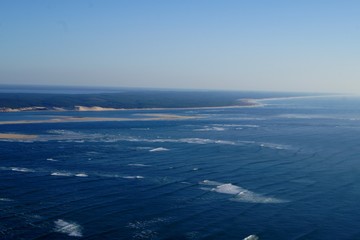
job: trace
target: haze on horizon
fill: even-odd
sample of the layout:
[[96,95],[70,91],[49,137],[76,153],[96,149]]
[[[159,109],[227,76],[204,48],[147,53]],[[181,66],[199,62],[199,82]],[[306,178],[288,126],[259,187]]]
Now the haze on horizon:
[[358,68],[360,61],[360,2],[354,0],[336,1],[332,0],[276,1],[257,0],[253,1],[218,0],[198,1],[183,0],[165,1],[128,0],[120,1],[81,0],[77,1],[65,0],[43,1],[10,0],[0,2],[0,84],[22,84],[71,85],[162,88],[281,91],[336,92],[360,93],[360,72]]

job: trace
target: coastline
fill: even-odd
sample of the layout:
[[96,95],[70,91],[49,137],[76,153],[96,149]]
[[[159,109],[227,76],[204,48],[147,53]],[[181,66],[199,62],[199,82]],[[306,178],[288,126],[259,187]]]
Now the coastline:
[[133,121],[150,121],[173,120],[184,120],[200,118],[199,116],[184,116],[172,114],[134,114],[134,116],[145,116],[142,118],[117,118],[95,117],[80,117],[58,116],[55,118],[40,120],[26,120],[4,121],[0,121],[0,125],[5,125],[24,124],[28,124],[51,123],[58,123],[81,122],[110,122]]
[[94,112],[107,111],[132,111],[137,110],[135,111],[158,110],[185,110],[208,109],[212,109],[235,108],[239,108],[260,107],[264,105],[259,102],[260,99],[252,99],[248,98],[246,99],[240,99],[236,100],[238,104],[233,105],[221,106],[210,106],[188,107],[184,107],[164,108],[160,107],[146,108],[113,108],[97,106],[82,106],[78,105],[71,109],[67,109],[63,107],[47,107],[37,106],[20,108],[16,108],[0,107],[0,113],[3,112],[11,113],[12,112],[40,112],[38,111],[47,112],[89,112],[96,111]]

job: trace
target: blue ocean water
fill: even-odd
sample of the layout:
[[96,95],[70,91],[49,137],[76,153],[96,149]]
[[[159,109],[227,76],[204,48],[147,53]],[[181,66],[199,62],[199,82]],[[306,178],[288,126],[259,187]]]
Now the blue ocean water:
[[34,140],[0,140],[0,239],[243,239],[257,239],[319,239],[360,239],[360,161],[359,157],[360,129],[360,99],[355,97],[314,98],[267,100],[262,107],[174,110],[95,112],[36,112],[0,113],[1,121],[25,119],[30,120],[51,118],[55,115],[103,117],[130,117],[138,113],[167,113],[199,117],[195,119],[179,120],[26,124],[12,125],[0,125],[0,133],[37,134],[38,138]]

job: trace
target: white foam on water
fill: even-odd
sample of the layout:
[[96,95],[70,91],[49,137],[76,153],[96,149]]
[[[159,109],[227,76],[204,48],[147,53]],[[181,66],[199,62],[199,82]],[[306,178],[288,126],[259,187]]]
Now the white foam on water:
[[51,176],[73,176],[73,174],[69,172],[53,172],[52,171]]
[[280,118],[297,119],[338,119],[335,117],[326,115],[314,114],[281,114],[276,116]]
[[128,164],[128,166],[141,167],[148,167],[152,165],[149,165],[137,163],[133,163],[135,164]]
[[185,143],[194,144],[218,144],[231,145],[235,145],[236,143],[232,141],[220,140],[205,139],[199,138],[182,138],[184,139],[179,139],[175,142]]
[[136,229],[142,229],[147,228],[149,227],[157,224],[169,222],[172,219],[170,218],[164,218],[158,217],[160,218],[154,218],[149,220],[141,221],[137,221],[128,223],[127,227],[129,228]]
[[57,219],[59,220],[54,221],[55,226],[54,229],[55,232],[66,234],[69,236],[74,237],[82,237],[82,228],[79,224],[72,222],[68,222],[61,219]]
[[26,168],[18,167],[11,167],[10,170],[18,172],[36,172],[34,170]]
[[10,202],[14,200],[7,198],[0,198],[0,201],[6,202]]
[[224,184],[219,182],[208,180],[204,180],[200,182],[200,184],[205,185],[216,186],[220,186],[218,185]]
[[244,189],[235,185],[228,183],[229,184],[224,184],[220,185],[215,188],[214,188],[211,190],[220,193],[229,194],[233,195],[242,194],[244,193]]
[[48,158],[45,160],[50,161],[54,161],[55,162],[59,160],[57,160],[52,158]]
[[148,151],[151,152],[156,152],[165,151],[169,151],[169,149],[161,147],[157,148],[155,148]]
[[138,176],[124,176],[121,178],[130,179],[142,179],[145,177],[141,176],[137,175]]
[[77,177],[88,177],[88,174],[84,173],[78,173],[74,175]]
[[73,131],[60,129],[54,129],[53,130],[49,130],[46,132],[52,134],[65,135],[79,135],[79,133]]
[[200,182],[200,184],[205,185],[216,186],[212,188],[201,188],[202,190],[206,190],[224,194],[234,195],[234,196],[231,200],[240,202],[257,203],[281,203],[288,202],[288,201],[276,198],[263,196],[263,195],[256,193],[241,187],[230,183],[223,183],[207,180],[203,180],[205,181]]
[[243,240],[259,240],[259,237],[255,235],[249,235],[249,236],[244,238]]
[[256,128],[260,127],[259,125],[249,124],[213,124],[213,126],[228,127],[236,127],[234,128],[238,127],[243,128],[243,127],[250,128]]
[[200,170],[198,169],[200,168],[194,168],[191,170],[196,171]]
[[134,142],[142,142],[161,143],[180,143],[199,144],[218,144],[235,145],[236,143],[232,141],[221,140],[217,140],[200,138],[184,138],[178,139],[164,138],[146,139],[130,137],[128,138],[118,139],[120,140]]
[[261,142],[259,143],[258,143],[260,147],[268,148],[273,149],[282,150],[286,150],[291,149],[291,146],[287,145],[272,143]]
[[218,127],[214,126],[214,127],[205,126],[204,128],[198,129],[194,129],[194,131],[225,131],[226,129],[222,127]]

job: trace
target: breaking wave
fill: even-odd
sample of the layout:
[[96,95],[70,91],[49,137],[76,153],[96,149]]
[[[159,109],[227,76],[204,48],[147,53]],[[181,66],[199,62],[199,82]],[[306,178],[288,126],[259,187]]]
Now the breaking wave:
[[230,183],[222,183],[214,181],[206,180],[203,181],[199,183],[202,185],[214,186],[211,188],[201,188],[204,190],[220,193],[225,194],[234,195],[234,196],[231,200],[240,202],[257,203],[281,203],[288,202],[288,201],[276,198],[263,196],[263,195],[256,193],[241,187]]
[[157,148],[155,148],[148,151],[151,152],[156,152],[165,151],[169,151],[169,149],[161,147]]
[[15,167],[11,167],[12,172],[13,171],[20,172],[36,172],[34,170],[26,168]]
[[10,202],[14,200],[7,198],[0,198],[0,201],[6,202]]
[[54,229],[55,232],[66,234],[69,236],[74,237],[81,237],[83,236],[82,232],[82,228],[79,224],[72,222],[68,222],[61,219],[57,219],[59,220],[54,221],[55,226]]
[[254,235],[249,235],[249,236],[244,238],[243,240],[257,240],[260,238],[258,236]]
[[23,172],[35,172],[35,170],[27,168],[21,167],[0,167],[0,170],[8,171]]
[[57,160],[52,158],[48,158],[45,160],[50,161],[54,161],[55,162],[59,160]]
[[49,175],[54,176],[64,176],[69,177],[73,176],[78,177],[88,177],[88,174],[84,173],[79,173],[63,172],[53,172]]
[[53,172],[49,175],[54,176],[71,176],[74,174],[67,172]]
[[152,165],[149,165],[137,163],[133,163],[135,164],[128,164],[128,166],[141,167],[148,167]]
[[142,179],[145,177],[141,176],[124,176],[121,178],[128,179]]
[[198,129],[194,129],[194,131],[225,131],[226,129],[222,127],[212,126],[214,127],[205,126],[204,128]]

